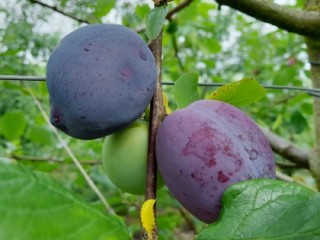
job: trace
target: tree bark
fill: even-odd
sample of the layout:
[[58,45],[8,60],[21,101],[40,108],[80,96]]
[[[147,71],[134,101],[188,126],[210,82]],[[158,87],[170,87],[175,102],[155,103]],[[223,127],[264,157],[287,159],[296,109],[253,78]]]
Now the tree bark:
[[[320,37],[320,12],[315,11],[299,10],[290,8],[277,4],[272,1],[268,0],[215,0],[220,5],[226,5],[264,22],[269,23],[287,31],[296,33],[307,36],[316,37]],[[314,10],[314,8],[307,8],[311,10]],[[313,1],[318,1],[316,0],[310,0]]]
[[[309,161],[310,168],[316,180],[318,187],[320,187],[320,98],[314,97],[314,124],[315,130],[314,134],[315,142],[314,148]],[[307,37],[306,38],[307,49],[309,57],[309,60],[311,64],[311,72],[313,87],[316,88],[320,88],[320,35],[318,35],[317,38]],[[320,14],[320,0],[305,0],[305,9],[318,9]]]
[[[159,126],[164,118],[166,114],[165,109],[163,103],[161,81],[162,83],[162,30],[158,37],[148,45],[154,55],[157,67],[157,81],[155,93],[152,100],[150,104],[150,114],[149,129],[148,152],[147,166],[146,181],[146,186],[145,199],[156,199],[157,173],[157,163],[156,158],[155,147],[156,133]],[[157,226],[154,226],[153,235],[154,240],[158,239],[158,231]],[[148,239],[146,232],[143,232],[143,239]],[[154,206],[154,212],[156,216],[156,203]]]
[[309,151],[298,147],[290,142],[267,129],[263,128],[262,129],[262,130],[268,139],[273,151],[292,162],[296,164],[296,166],[300,167],[307,168],[309,167],[309,163],[310,153]]

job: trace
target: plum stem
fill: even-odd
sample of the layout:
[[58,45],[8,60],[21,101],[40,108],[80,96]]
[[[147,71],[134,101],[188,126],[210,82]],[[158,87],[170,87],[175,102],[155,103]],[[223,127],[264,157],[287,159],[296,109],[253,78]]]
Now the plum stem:
[[[156,62],[157,68],[157,81],[155,93],[150,104],[150,118],[149,129],[148,152],[147,167],[146,182],[146,186],[145,199],[156,199],[157,170],[157,166],[155,150],[155,145],[156,133],[159,126],[162,121],[166,115],[165,108],[163,103],[161,83],[162,79],[162,30],[158,37],[154,41],[149,44],[149,48],[150,48],[154,56]],[[157,228],[155,225],[153,239],[157,239]],[[154,204],[154,213],[156,213],[156,208]]]

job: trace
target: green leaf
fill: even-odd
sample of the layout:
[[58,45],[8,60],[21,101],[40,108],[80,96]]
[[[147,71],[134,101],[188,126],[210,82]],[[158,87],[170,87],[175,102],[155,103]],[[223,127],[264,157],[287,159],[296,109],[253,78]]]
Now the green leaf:
[[199,74],[194,72],[193,72],[182,75],[178,80],[177,80],[172,90],[173,96],[177,105],[178,108],[183,108],[190,104],[191,103],[199,99],[198,88],[198,82]]
[[246,78],[245,79],[232,83],[227,84],[216,89],[208,98],[209,99],[214,100],[218,100],[223,101],[236,106],[245,105],[246,105],[250,104],[258,100],[266,94],[266,90],[255,80]]
[[302,103],[301,106],[301,111],[306,114],[308,115],[312,115],[313,113],[313,104],[308,102],[309,103]]
[[197,35],[197,44],[202,52],[206,55],[210,55],[214,53],[218,53],[221,52],[222,48],[219,41],[217,39],[213,38],[202,38],[201,41]]
[[151,10],[147,16],[146,21],[146,33],[148,37],[149,41],[156,39],[159,34],[161,30],[167,15],[168,7],[166,6],[159,6],[161,7],[157,7]]
[[300,110],[298,110],[293,112],[290,118],[290,121],[288,127],[291,131],[298,134],[302,132],[303,132],[304,129],[308,127],[308,123],[304,116],[300,113]]
[[273,123],[271,128],[272,130],[273,131],[277,130],[279,128],[283,122],[283,118],[282,114],[278,114],[276,119]]
[[48,129],[43,126],[32,126],[29,130],[26,135],[26,137],[35,143],[40,144],[46,145],[50,145],[54,143],[54,139],[52,134]]
[[25,113],[21,111],[16,110],[14,111],[8,112],[1,116],[0,121],[0,132],[6,139],[10,140],[14,140],[20,138],[23,134],[25,130],[27,123],[25,116]]
[[277,180],[265,179],[256,179],[242,182],[241,182],[230,187],[225,193],[222,200],[223,204],[222,214],[217,222],[210,225],[199,234],[196,239],[200,240],[205,239],[215,240],[248,239],[254,240],[260,239],[277,240],[281,239],[292,240],[297,240],[304,239],[313,240],[320,239],[320,194],[300,185],[285,182]]
[[0,163],[0,217],[0,239],[21,240],[33,239],[42,240],[82,240],[95,239],[100,240],[123,239],[130,239],[128,234],[121,220],[116,216],[104,214],[89,206],[83,202],[53,179],[42,173],[35,173],[22,166]]
[[94,15],[99,18],[103,17],[104,16],[115,6],[116,0],[97,0],[96,7],[95,6],[95,11]]
[[7,81],[8,82],[4,82],[3,86],[8,89],[21,90],[22,90],[22,86],[16,83],[14,83]]
[[304,1],[302,0],[296,0],[296,6],[301,7],[305,6],[304,5]]
[[273,83],[276,85],[287,85],[290,83],[292,83],[295,78],[298,74],[298,67],[289,67],[285,66],[287,67],[283,67],[276,72],[275,73],[273,79],[274,79]]
[[135,15],[143,19],[144,19],[146,15],[147,15],[150,10],[150,8],[148,4],[140,4],[142,5],[137,5],[135,11]]

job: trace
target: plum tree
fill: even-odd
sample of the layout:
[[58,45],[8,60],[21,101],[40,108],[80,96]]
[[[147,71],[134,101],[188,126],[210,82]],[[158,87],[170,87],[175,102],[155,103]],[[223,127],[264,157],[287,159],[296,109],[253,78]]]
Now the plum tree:
[[160,172],[166,185],[179,202],[196,217],[209,224],[218,218],[221,206],[221,197],[226,188],[232,184],[251,178],[275,178],[275,164],[269,143],[258,126],[245,114],[234,106],[223,102],[210,100],[201,100],[193,103],[184,109],[177,111],[165,118],[158,130],[156,138],[156,154]]
[[[139,120],[135,122],[128,127],[124,129],[106,137],[103,145],[102,160],[104,170],[111,181],[121,190],[133,194],[142,195],[145,193],[146,181],[146,168],[147,162],[148,140],[148,122]],[[158,187],[163,186],[163,182],[159,175],[158,182]]]
[[51,113],[50,121],[53,125],[70,136],[81,139],[93,139],[103,137],[127,126],[138,118],[147,107],[154,93],[156,81],[156,67],[154,58],[147,44],[133,31],[123,26],[114,24],[94,24],[82,27],[72,32],[63,38],[50,55],[47,66],[47,85],[50,97]]

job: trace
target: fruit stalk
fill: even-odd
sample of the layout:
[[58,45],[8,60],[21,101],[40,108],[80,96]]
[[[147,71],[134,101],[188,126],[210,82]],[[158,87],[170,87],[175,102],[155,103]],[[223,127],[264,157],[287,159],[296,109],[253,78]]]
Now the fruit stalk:
[[[163,104],[161,83],[162,79],[162,30],[158,37],[153,41],[149,45],[149,49],[150,48],[154,56],[156,62],[157,68],[157,79],[156,90],[154,95],[150,104],[150,115],[148,149],[147,170],[145,199],[156,199],[157,161],[156,163],[155,144],[156,132],[158,127],[166,115],[165,108]],[[157,235],[157,231],[155,226],[154,234]],[[156,239],[156,237],[153,238]]]

